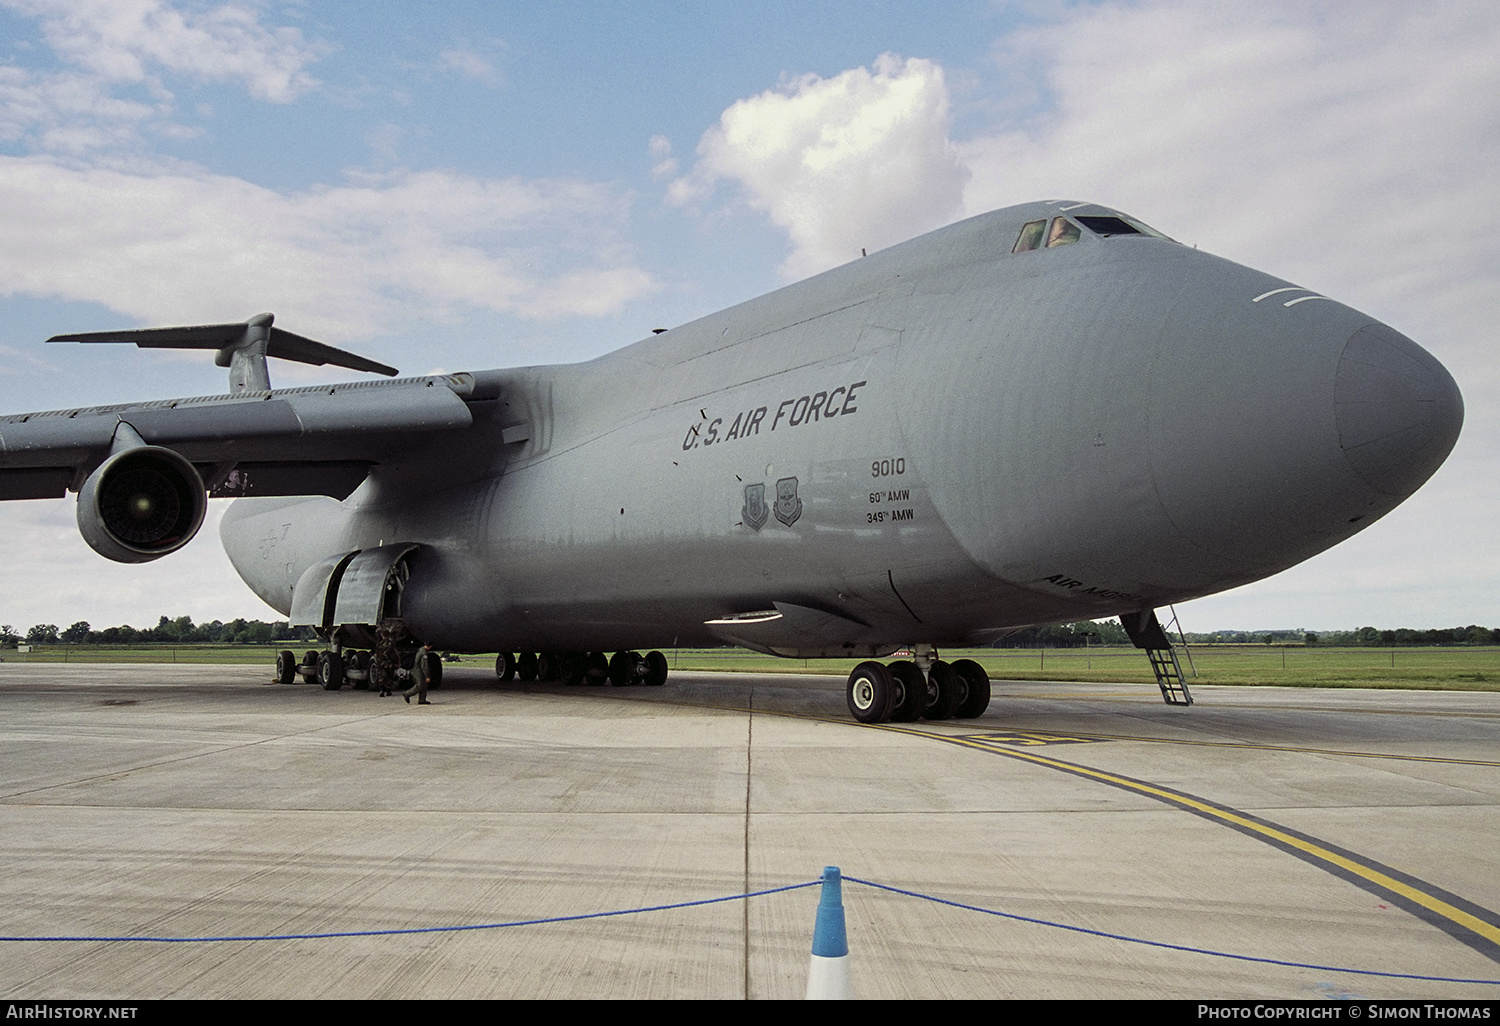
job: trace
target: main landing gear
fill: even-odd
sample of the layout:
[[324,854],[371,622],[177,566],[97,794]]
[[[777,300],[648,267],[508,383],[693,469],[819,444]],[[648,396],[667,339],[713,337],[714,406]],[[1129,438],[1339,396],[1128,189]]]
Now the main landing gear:
[[[991,697],[990,682],[983,668],[973,660],[961,659],[950,664],[937,659],[935,651],[918,652],[918,662],[902,660],[887,665],[874,661],[862,662],[854,668],[848,679],[847,702],[851,714],[861,723],[910,722],[920,719],[978,718],[986,709]],[[927,663],[925,675],[919,662]]]
[[[417,650],[408,644],[385,656],[378,651],[370,651],[343,649],[310,650],[300,659],[290,650],[279,651],[276,658],[276,680],[282,684],[291,685],[300,677],[304,683],[316,683],[325,690],[338,691],[347,684],[358,690],[366,690],[379,683],[387,672],[393,684],[404,688],[410,684]],[[431,691],[441,687],[442,669],[441,659],[434,659],[429,668]],[[382,667],[382,658],[391,660],[392,666]]]
[[554,681],[572,685],[583,684],[625,686],[637,684],[660,686],[666,682],[669,670],[667,658],[660,651],[651,651],[644,655],[634,651],[621,651],[609,656],[602,652],[545,652],[499,653],[496,662],[496,677],[504,682],[518,677],[522,682],[541,681]]

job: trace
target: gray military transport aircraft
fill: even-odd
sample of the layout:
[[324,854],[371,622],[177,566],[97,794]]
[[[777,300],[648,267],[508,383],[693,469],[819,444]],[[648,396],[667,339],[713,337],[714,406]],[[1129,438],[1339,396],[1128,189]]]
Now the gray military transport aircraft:
[[[101,556],[129,563],[157,559],[187,544],[203,521],[208,497],[237,497],[222,519],[221,539],[240,576],[269,605],[326,640],[324,652],[277,658],[281,682],[313,678],[331,689],[372,679],[371,655],[425,642],[456,651],[497,651],[500,678],[662,684],[668,672],[661,648],[731,643],[787,657],[865,657],[848,679],[848,708],[862,722],[979,716],[991,697],[986,673],[972,660],[941,661],[937,646],[987,644],[1024,625],[1119,615],[1137,646],[1147,649],[1168,703],[1192,702],[1154,608],[1253,582],[1300,562],[1368,526],[1415,491],[1447,457],[1462,427],[1462,396],[1441,363],[1399,332],[1325,296],[1177,243],[1126,214],[1089,203],[1052,200],[976,216],[584,363],[271,390],[266,356],[396,375],[396,370],[274,327],[269,313],[235,324],[68,335],[51,340],[212,349],[230,374],[230,394],[0,417],[0,499],[77,495],[79,530]],[[913,657],[878,662],[905,647]]]

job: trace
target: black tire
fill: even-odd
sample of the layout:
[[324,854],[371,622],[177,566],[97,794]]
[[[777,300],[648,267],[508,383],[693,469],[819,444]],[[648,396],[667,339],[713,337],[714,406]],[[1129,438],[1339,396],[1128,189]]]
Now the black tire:
[[345,682],[343,661],[341,656],[331,651],[325,651],[319,655],[317,663],[317,681],[325,690],[334,691],[340,690]]
[[640,679],[639,668],[640,658],[638,654],[626,651],[621,651],[614,654],[609,663],[608,676],[610,684],[617,687],[630,685],[635,683]]
[[896,688],[889,719],[896,722],[913,722],[921,718],[926,703],[927,691],[926,682],[920,670],[913,662],[903,660],[891,663],[888,667]]
[[347,663],[345,676],[355,690],[370,690],[370,680],[368,672],[369,664],[369,657],[367,653],[357,651],[349,654]]
[[952,718],[955,709],[965,695],[966,687],[963,680],[948,663],[938,661],[933,663],[928,675],[927,704],[923,712],[925,718],[931,720],[943,720]]
[[966,695],[958,704],[954,712],[956,718],[970,719],[979,717],[987,709],[991,696],[991,683],[985,671],[978,663],[971,660],[963,659],[952,662],[952,668],[963,680],[967,686]]
[[585,670],[584,675],[586,683],[590,685],[602,685],[608,682],[610,663],[609,659],[603,652],[588,652],[584,661]]
[[295,682],[297,664],[295,655],[290,650],[283,650],[276,655],[276,677],[278,684],[289,685]]
[[563,652],[558,661],[558,672],[560,681],[567,685],[574,686],[582,684],[587,670],[586,658],[584,654],[576,651]]
[[440,655],[435,651],[419,650],[419,660],[426,663],[427,674],[430,679],[427,690],[434,691],[440,689],[442,685],[443,675],[443,661]]
[[544,682],[553,682],[560,679],[560,662],[559,653],[544,651],[538,655],[537,664],[537,680]]
[[889,721],[896,688],[891,673],[884,664],[868,660],[857,665],[848,677],[847,694],[847,705],[854,718],[860,722],[870,724]]
[[508,652],[499,652],[496,659],[495,670],[497,679],[503,682],[508,682],[514,678],[517,670],[517,664],[515,656]]
[[668,661],[660,651],[650,651],[644,658],[645,670],[643,684],[650,686],[659,686],[664,685],[668,677],[669,671]]
[[517,671],[519,678],[522,682],[532,682],[537,680],[539,671],[537,654],[532,652],[521,652],[517,661]]

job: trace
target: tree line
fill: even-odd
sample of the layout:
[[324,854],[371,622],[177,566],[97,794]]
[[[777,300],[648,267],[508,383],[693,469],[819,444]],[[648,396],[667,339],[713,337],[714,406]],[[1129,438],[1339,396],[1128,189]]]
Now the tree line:
[[1187,633],[1189,644],[1250,644],[1355,647],[1401,647],[1491,645],[1500,644],[1500,630],[1474,625],[1442,629],[1407,629],[1383,630],[1368,626],[1352,631],[1336,631],[1316,632],[1293,630],[1262,632],[1221,631],[1204,634]]
[[21,643],[33,645],[119,645],[164,643],[181,644],[205,643],[224,644],[269,644],[279,642],[317,642],[316,633],[309,627],[291,628],[286,621],[268,622],[238,618],[227,623],[218,620],[195,625],[189,616],[173,618],[161,616],[156,627],[139,629],[126,625],[95,631],[87,621],[79,621],[62,630],[53,624],[35,624],[21,636],[12,625],[0,625],[0,646],[12,648]]
[[[1243,644],[1355,647],[1398,647],[1500,645],[1500,629],[1471,625],[1443,629],[1406,629],[1383,630],[1368,626],[1352,631],[1311,632],[1300,629],[1256,632],[1225,630],[1205,633],[1185,632],[1188,645]],[[1118,620],[1088,621],[1024,628],[996,642],[998,648],[1081,648],[1104,645],[1127,645],[1131,642]],[[1172,640],[1179,641],[1176,631],[1171,631]]]

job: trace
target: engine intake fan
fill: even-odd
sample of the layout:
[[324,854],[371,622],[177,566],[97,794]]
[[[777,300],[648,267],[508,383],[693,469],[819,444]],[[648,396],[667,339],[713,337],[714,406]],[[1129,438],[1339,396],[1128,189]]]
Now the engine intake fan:
[[78,495],[77,516],[80,532],[87,543],[102,556],[118,562],[137,563],[157,559],[182,547],[197,533],[205,517],[208,495],[196,468],[181,455],[163,447],[147,445],[129,425],[122,423],[116,433],[114,451],[86,480]]

